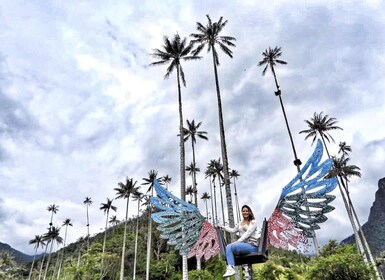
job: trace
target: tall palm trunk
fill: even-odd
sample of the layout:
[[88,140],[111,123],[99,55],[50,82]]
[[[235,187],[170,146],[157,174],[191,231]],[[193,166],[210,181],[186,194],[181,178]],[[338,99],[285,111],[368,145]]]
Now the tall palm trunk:
[[[181,164],[180,162],[181,182],[181,199],[185,201],[185,150],[184,146],[183,127],[183,121],[182,100],[181,92],[180,79],[180,69],[178,65],[177,69],[177,73],[178,93],[179,113],[180,125],[179,129],[180,141],[180,156]],[[183,256],[182,257],[182,263],[184,269],[185,267],[187,272],[188,271],[187,262],[187,255]],[[182,277],[187,277],[186,279],[188,279],[188,275],[184,275],[185,271],[183,269]],[[148,280],[147,276],[145,280]]]
[[[345,207],[354,233],[356,245],[359,252],[363,254],[365,253],[365,251],[357,230],[357,228],[354,221],[353,216],[350,205],[349,206],[348,197],[349,197],[347,193],[345,194],[343,190],[347,191],[346,190],[345,184],[342,177],[340,175],[339,177],[338,184],[341,195],[342,196]],[[368,261],[366,254],[364,260]],[[342,188],[341,186],[342,183]]]
[[185,190],[186,192],[185,183],[185,149],[184,145],[183,128],[183,120],[182,99],[181,93],[180,76],[180,70],[178,66],[177,68],[177,74],[178,94],[179,114],[179,127],[180,147],[180,166],[181,186],[181,199],[185,201]]
[[109,209],[107,211],[107,216],[106,218],[105,229],[103,243],[102,253],[101,270],[103,270],[104,258],[106,242],[107,229],[108,225]]
[[29,280],[31,279],[31,277],[33,270],[35,260],[37,252],[38,246],[36,246],[34,255],[30,270],[29,276],[28,279]]
[[39,277],[38,279],[40,280],[41,278],[42,273],[43,269],[43,266],[45,261],[45,257],[47,252],[49,241],[48,241],[46,245],[45,251],[42,259],[41,262],[39,273]]
[[214,224],[217,224],[218,223],[217,210],[217,205],[216,200],[217,202],[216,197],[216,188],[215,181],[213,186],[214,192],[214,199],[215,219]]
[[[351,207],[352,213],[357,223],[358,227],[358,231],[362,239],[363,244],[367,251],[367,254],[371,263],[373,264],[377,263],[376,262],[374,258],[369,245],[363,231],[357,215],[352,203],[349,194],[348,197],[349,204]],[[377,271],[378,274],[378,269],[376,269]]]
[[196,207],[198,207],[197,192],[196,174],[196,170],[195,153],[195,147],[194,142],[191,138],[192,147],[193,161],[193,165],[195,169],[193,173],[192,174],[192,180],[195,199],[194,198],[194,203]]
[[123,280],[124,278],[124,265],[125,255],[126,239],[127,225],[128,215],[129,197],[127,198],[126,209],[125,219],[124,234],[123,239],[122,252],[121,261],[120,276],[120,280]]
[[139,219],[140,203],[140,199],[138,199],[138,214],[136,220],[136,231],[135,240],[134,257],[133,275],[133,280],[136,280],[136,268],[137,262],[138,244],[138,237]]
[[210,185],[210,189],[211,199],[212,197],[211,201],[212,215],[211,213],[212,219],[212,223],[215,224],[215,218],[214,220],[215,216],[213,216],[217,214],[215,213],[214,212],[214,204],[213,200],[215,200],[215,197],[213,195],[212,184],[211,180],[211,176],[209,176],[210,183],[209,187]]
[[[226,199],[228,212],[229,224],[230,227],[234,227],[234,219],[232,201],[230,185],[229,174],[228,160],[226,143],[225,136],[224,122],[223,119],[222,106],[220,90],[218,76],[217,67],[215,59],[214,53],[212,50],[212,54],[214,69],[215,82],[217,95],[218,110],[219,120],[220,133],[221,145],[221,150],[223,165],[224,181],[225,185]],[[214,46],[211,47],[214,49]]]
[[277,91],[276,90],[275,95],[279,97],[280,104],[283,114],[286,126],[289,136],[293,152],[295,160],[294,159],[294,164],[296,167],[298,172],[300,172],[300,168],[301,162],[298,158],[295,147],[293,139],[289,125],[287,117],[283,103],[282,99],[281,94],[280,88],[278,84],[275,72],[274,67],[271,67],[272,72],[273,74],[276,87]]
[[[146,265],[146,280],[149,280],[150,278],[150,261],[151,255],[152,237],[152,220],[151,218],[152,208],[150,203],[148,207],[148,212],[149,216],[148,217],[148,225],[147,244]],[[153,189],[151,189],[151,198],[153,195]]]
[[237,223],[239,223],[241,221],[240,208],[237,194],[236,181],[234,176],[234,196],[236,207],[236,211]]
[[208,220],[208,208],[207,199],[205,199],[205,203],[206,213],[206,217]]
[[365,260],[373,265],[376,275],[377,279],[379,280],[383,279],[383,278],[376,264],[376,262],[372,254],[369,244],[368,244],[360,223],[358,217],[356,213],[349,195],[347,179],[346,178],[344,183],[343,178],[340,177],[341,181],[342,184],[345,190],[350,212],[353,222],[355,217],[358,229],[355,230],[358,231],[358,239],[359,243],[362,247],[362,252],[364,256],[364,260]]
[[[355,238],[355,242],[358,250],[359,250],[359,252],[363,253],[364,251],[362,243],[358,234],[357,228],[355,224],[351,210],[349,205],[348,198],[347,200],[348,195],[344,193],[343,189],[345,189],[343,180],[344,179],[339,176],[338,185],[343,202],[348,215],[349,220],[351,224]],[[322,134],[320,132],[319,134],[320,136],[324,146],[327,153],[328,158],[330,159],[331,157],[329,152],[324,138]],[[366,257],[365,260],[367,260]]]
[[58,255],[59,263],[59,264],[57,276],[57,280],[59,280],[61,271],[62,264],[64,259],[64,252],[66,244],[66,240],[67,234],[68,225],[67,225],[65,230],[65,234],[63,246],[61,257],[60,259]]
[[222,183],[219,176],[218,177],[218,181],[220,192],[221,203],[222,215],[222,222],[224,226],[226,223],[224,209],[223,196],[222,187],[223,189]]
[[53,243],[53,239],[51,242],[50,251],[47,262],[44,275],[43,280],[47,279],[46,278],[46,277],[48,270],[49,266],[52,253],[53,245],[54,241]]
[[87,220],[87,250],[89,250],[89,239],[90,235],[89,232],[89,218],[88,203],[86,208]]

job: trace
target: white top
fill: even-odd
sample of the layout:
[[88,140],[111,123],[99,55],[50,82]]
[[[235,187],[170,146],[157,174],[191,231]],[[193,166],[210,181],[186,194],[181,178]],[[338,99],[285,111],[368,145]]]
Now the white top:
[[228,226],[223,226],[223,229],[228,232],[233,233],[239,233],[240,235],[239,239],[237,241],[250,243],[251,245],[258,246],[259,243],[257,229],[257,224],[256,220],[251,220],[249,224],[241,225],[241,223],[236,224],[234,228],[226,227]]

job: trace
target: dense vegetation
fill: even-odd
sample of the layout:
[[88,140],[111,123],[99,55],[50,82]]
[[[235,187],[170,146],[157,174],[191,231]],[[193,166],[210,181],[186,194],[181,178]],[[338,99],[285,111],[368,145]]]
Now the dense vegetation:
[[[335,241],[331,241],[323,247],[318,257],[311,258],[293,251],[286,251],[281,249],[269,248],[269,261],[264,264],[253,265],[255,279],[358,279],[362,280],[369,279],[374,279],[373,269],[366,264],[353,245],[340,245]],[[123,224],[108,227],[104,261],[102,266],[102,252],[104,231],[90,238],[90,247],[87,251],[87,241],[82,239],[63,248],[52,254],[50,264],[47,271],[46,279],[57,279],[60,256],[65,255],[59,279],[119,279],[120,261],[124,228]],[[159,235],[159,231],[153,227],[152,234],[150,273],[150,279],[156,280],[167,279],[175,280],[182,279],[182,259]],[[196,271],[196,262],[193,258],[189,260],[189,279],[221,279],[225,269],[225,263],[220,257],[214,257],[206,262],[202,262],[202,271]],[[145,279],[146,269],[146,252],[148,213],[146,212],[139,217],[138,256],[136,271],[136,280]],[[0,279],[28,279],[29,271],[31,264],[17,265],[8,254],[2,253],[0,260]],[[130,219],[127,224],[128,229],[125,256],[125,279],[133,279],[136,219]],[[40,269],[44,275],[45,267],[41,268],[41,259],[35,264],[31,279],[39,279]]]

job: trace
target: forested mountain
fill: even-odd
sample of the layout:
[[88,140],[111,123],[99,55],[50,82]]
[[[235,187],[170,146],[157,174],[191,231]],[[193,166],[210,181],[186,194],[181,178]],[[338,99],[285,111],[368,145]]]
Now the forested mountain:
[[21,252],[13,248],[9,245],[5,243],[0,242],[0,252],[4,252],[5,251],[10,253],[14,258],[15,262],[19,264],[31,262],[33,258],[33,256],[28,255]]

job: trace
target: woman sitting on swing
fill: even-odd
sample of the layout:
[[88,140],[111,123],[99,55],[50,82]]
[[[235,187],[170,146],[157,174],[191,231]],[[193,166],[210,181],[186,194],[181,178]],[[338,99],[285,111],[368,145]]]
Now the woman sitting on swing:
[[257,224],[254,216],[251,209],[247,204],[241,207],[243,220],[232,228],[218,224],[217,226],[223,229],[228,232],[233,233],[239,233],[240,236],[237,241],[231,243],[226,246],[226,252],[227,268],[225,273],[222,277],[230,277],[236,273],[234,255],[243,255],[254,252],[258,252],[258,243]]

